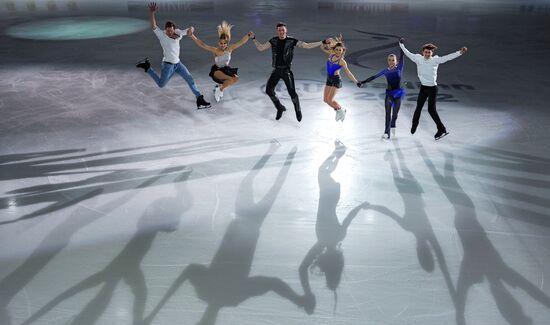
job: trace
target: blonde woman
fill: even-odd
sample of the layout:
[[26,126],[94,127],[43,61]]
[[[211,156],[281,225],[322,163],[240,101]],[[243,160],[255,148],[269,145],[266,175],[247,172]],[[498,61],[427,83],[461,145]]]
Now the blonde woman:
[[343,109],[339,103],[334,100],[334,98],[337,92],[342,86],[342,82],[340,76],[340,71],[342,68],[350,80],[357,84],[359,83],[349,69],[347,63],[344,59],[346,48],[342,39],[342,35],[333,39],[331,38],[326,41],[323,41],[322,50],[329,55],[326,65],[327,73],[327,79],[324,91],[324,102],[334,109],[336,113],[335,120],[338,121],[344,121],[347,109]]
[[208,46],[194,35],[194,28],[192,27],[187,31],[187,35],[200,47],[214,54],[214,59],[215,63],[212,67],[209,75],[217,84],[214,90],[214,96],[217,103],[223,96],[223,91],[228,87],[238,82],[239,78],[237,74],[238,68],[233,68],[229,66],[232,51],[244,45],[254,34],[250,32],[237,42],[229,46],[229,44],[231,37],[231,31],[232,25],[225,21],[222,21],[221,25],[217,25],[218,34],[219,38],[218,43],[218,47]]

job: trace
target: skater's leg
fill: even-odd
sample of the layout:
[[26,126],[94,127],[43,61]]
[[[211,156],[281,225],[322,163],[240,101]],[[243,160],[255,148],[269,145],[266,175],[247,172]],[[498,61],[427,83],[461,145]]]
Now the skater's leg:
[[430,115],[436,124],[437,126],[437,130],[441,132],[446,132],[446,128],[445,127],[441,121],[436,109],[437,91],[437,86],[435,86],[430,92],[428,99],[428,111]]
[[273,70],[267,82],[266,89],[266,93],[270,98],[275,106],[277,110],[279,110],[283,109],[283,106],[277,96],[276,97],[275,89],[281,77],[278,71],[279,70]]
[[283,73],[282,77],[284,81],[295,108],[296,111],[300,111],[300,105],[298,95],[295,89],[295,83],[293,74],[291,70],[288,70]]
[[198,98],[201,94],[197,88],[194,81],[192,76],[187,68],[180,61],[176,66],[176,71],[188,84],[193,93]]
[[390,126],[391,128],[395,128],[396,126],[396,121],[398,117],[399,109],[400,111],[401,102],[402,98],[400,97],[396,98],[393,98],[393,109],[391,121]]
[[390,132],[390,127],[391,113],[393,102],[393,97],[388,94],[386,94],[385,99],[385,126],[384,133],[388,135],[389,138]]
[[159,77],[152,67],[147,72],[159,87],[162,88],[166,85],[171,78],[175,72],[175,66],[171,64],[165,63],[163,61],[162,65],[161,76]]
[[417,104],[413,117],[411,132],[412,133],[414,134],[419,123],[420,115],[421,115],[421,111],[428,97],[428,91],[427,87],[423,86],[421,86],[419,94],[417,100]]
[[223,83],[220,87],[220,90],[223,91],[228,87],[238,82],[240,78],[236,75],[232,77],[225,74],[221,71],[220,72],[219,70],[214,73],[214,77],[218,79],[223,81]]

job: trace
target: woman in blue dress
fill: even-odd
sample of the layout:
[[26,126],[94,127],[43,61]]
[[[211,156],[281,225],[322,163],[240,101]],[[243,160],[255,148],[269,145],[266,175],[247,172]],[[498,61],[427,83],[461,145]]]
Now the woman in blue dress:
[[402,74],[404,65],[403,55],[403,51],[401,51],[399,61],[394,53],[388,56],[388,67],[382,70],[375,75],[372,76],[361,82],[361,84],[367,83],[383,75],[387,78],[387,86],[385,100],[385,129],[382,137],[386,139],[390,139],[390,127],[391,129],[392,136],[395,136],[396,121],[403,96],[405,95],[405,91],[401,85]]

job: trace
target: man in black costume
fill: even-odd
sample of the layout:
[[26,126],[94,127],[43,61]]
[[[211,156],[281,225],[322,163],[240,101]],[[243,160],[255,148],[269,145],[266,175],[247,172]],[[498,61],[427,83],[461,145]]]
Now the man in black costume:
[[297,121],[302,121],[302,115],[298,96],[295,89],[294,77],[291,69],[294,47],[297,46],[301,48],[310,49],[318,47],[323,43],[322,41],[311,43],[300,41],[292,37],[287,36],[287,26],[283,23],[277,23],[277,36],[264,43],[259,42],[253,37],[254,43],[259,51],[263,51],[272,48],[272,62],[273,70],[267,82],[266,92],[275,105],[277,111],[275,120],[279,120],[286,109],[281,103],[275,92],[275,88],[280,79],[284,81],[295,108]]

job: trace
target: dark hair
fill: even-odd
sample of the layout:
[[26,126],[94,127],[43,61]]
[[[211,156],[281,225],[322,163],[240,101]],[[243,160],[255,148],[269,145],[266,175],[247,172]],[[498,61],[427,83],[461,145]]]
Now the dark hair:
[[422,48],[423,52],[426,49],[433,51],[435,51],[437,48],[437,46],[431,43],[426,43],[428,44],[424,44]]
[[279,22],[276,27],[278,28],[279,27],[287,27],[287,25],[283,22]]
[[174,29],[176,28],[176,24],[174,22],[170,21],[166,21],[165,25],[165,29],[171,27],[175,28]]

